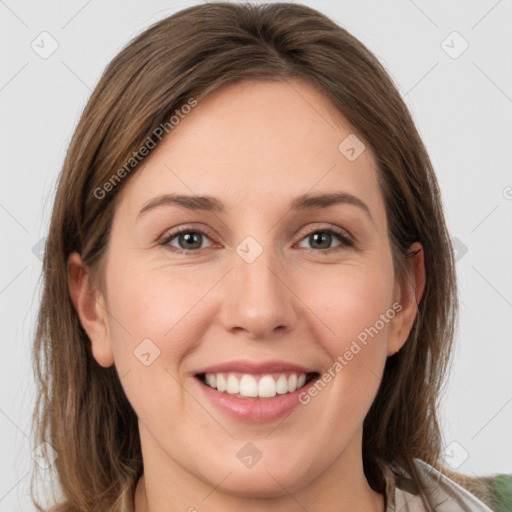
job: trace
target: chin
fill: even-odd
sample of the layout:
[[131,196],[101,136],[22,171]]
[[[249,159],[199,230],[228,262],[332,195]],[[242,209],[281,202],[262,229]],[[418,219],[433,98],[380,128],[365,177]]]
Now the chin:
[[[207,472],[203,474],[213,486],[218,486],[219,490],[233,496],[244,498],[274,498],[296,492],[303,488],[310,480],[314,479],[315,468],[311,467],[308,455],[301,460],[297,456],[286,449],[288,455],[263,449],[263,456],[252,465],[247,466],[237,458],[231,463],[207,468]],[[225,463],[226,458],[224,454]]]
[[[218,488],[218,490],[239,498],[252,499],[275,498],[282,496],[286,496],[301,486],[299,481],[301,476],[296,474],[296,469],[281,467],[273,471],[269,470],[268,472],[263,468],[257,471],[255,468],[247,469],[238,469],[230,474],[222,483]],[[218,480],[218,473],[216,476]]]

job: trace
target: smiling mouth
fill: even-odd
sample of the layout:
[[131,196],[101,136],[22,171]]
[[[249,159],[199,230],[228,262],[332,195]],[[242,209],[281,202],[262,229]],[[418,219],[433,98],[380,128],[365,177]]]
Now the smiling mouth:
[[258,375],[247,373],[223,372],[216,373],[200,373],[195,376],[206,386],[221,393],[231,395],[238,398],[250,399],[269,398],[273,398],[279,395],[284,395],[293,393],[305,386],[312,380],[319,376],[318,372],[307,373],[287,372],[263,374]]

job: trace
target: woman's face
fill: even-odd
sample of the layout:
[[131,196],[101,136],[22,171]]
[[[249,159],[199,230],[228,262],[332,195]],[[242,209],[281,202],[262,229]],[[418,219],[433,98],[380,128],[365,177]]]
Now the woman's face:
[[[198,481],[208,490],[249,497],[275,496],[299,491],[328,476],[361,469],[361,436],[363,420],[378,390],[386,358],[401,347],[411,326],[410,297],[395,280],[383,197],[378,185],[376,159],[324,96],[308,84],[294,79],[288,83],[242,82],[221,89],[197,104],[140,166],[119,194],[105,264],[105,293],[100,301],[108,312],[92,329],[85,321],[96,360],[103,366],[115,364],[127,397],[138,415],[146,481],[149,475],[172,482],[179,473],[178,487]],[[172,201],[172,196],[188,196],[187,200]]]

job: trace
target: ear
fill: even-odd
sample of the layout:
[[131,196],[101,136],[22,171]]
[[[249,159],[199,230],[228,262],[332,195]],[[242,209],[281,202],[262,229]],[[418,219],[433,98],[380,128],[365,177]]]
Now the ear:
[[90,339],[93,357],[102,367],[110,367],[114,362],[113,354],[110,341],[110,336],[108,326],[108,317],[106,307],[103,296],[95,290],[91,289],[89,274],[83,263],[79,254],[75,252],[69,256],[67,264],[68,285],[72,301],[79,317],[82,326]]
[[[403,283],[396,283],[394,297],[397,304],[396,315],[390,323],[390,328],[388,332],[388,337],[387,356],[397,353],[405,343],[410,333],[418,310],[418,304],[420,303],[425,284],[424,252],[420,243],[416,242],[409,247],[408,253],[409,255],[406,260],[407,270],[407,275]],[[397,308],[399,303],[401,309]]]

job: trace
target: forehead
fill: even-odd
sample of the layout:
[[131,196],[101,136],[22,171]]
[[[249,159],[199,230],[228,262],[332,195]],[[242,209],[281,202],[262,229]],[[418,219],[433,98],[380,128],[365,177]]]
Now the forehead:
[[[360,196],[371,203],[382,203],[377,180],[377,166],[371,150],[364,143],[347,121],[324,95],[308,83],[298,80],[286,82],[245,81],[223,87],[200,101],[196,107],[186,114],[159,145],[142,162],[121,193],[126,199],[123,203],[132,210],[151,198],[166,192],[217,196],[229,207],[233,205],[271,208],[274,204],[308,192],[319,193],[342,191]],[[348,152],[353,147],[357,153]]]

